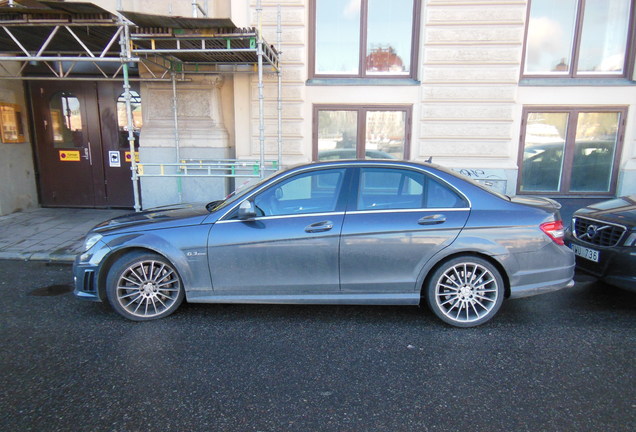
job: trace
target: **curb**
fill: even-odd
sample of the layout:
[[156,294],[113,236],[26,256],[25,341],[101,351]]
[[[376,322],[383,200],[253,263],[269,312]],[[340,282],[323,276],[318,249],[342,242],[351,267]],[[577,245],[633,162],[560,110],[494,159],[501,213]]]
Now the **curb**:
[[73,264],[76,254],[64,253],[59,254],[46,252],[4,252],[0,251],[0,259],[7,260],[36,261],[40,261],[56,263],[64,263]]

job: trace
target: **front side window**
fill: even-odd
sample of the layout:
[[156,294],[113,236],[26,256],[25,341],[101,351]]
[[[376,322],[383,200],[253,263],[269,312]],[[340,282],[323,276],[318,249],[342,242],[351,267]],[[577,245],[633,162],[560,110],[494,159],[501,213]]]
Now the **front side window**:
[[366,77],[415,77],[415,56],[417,36],[419,0],[314,0],[312,4],[313,18],[313,67],[310,75],[317,76]]
[[425,208],[460,208],[466,206],[464,200],[455,192],[445,185],[420,172],[389,168],[361,168],[360,181],[356,210],[416,209]]
[[410,122],[410,107],[387,107],[383,106],[373,107],[340,106],[342,107],[314,106],[315,125],[314,136],[314,160],[359,159],[407,159],[409,150],[408,133]]
[[524,129],[520,161],[520,179],[518,189],[520,193],[577,194],[613,194],[616,182],[617,166],[621,145],[622,130],[626,113],[625,109],[563,109],[532,109],[524,113]]
[[550,0],[531,0],[525,49],[524,76],[561,76],[566,77],[589,76],[625,76],[628,53],[629,28],[631,9],[631,0],[561,0],[557,2]]
[[345,173],[345,169],[331,169],[300,174],[280,182],[260,193],[254,199],[254,203],[258,216],[277,216],[332,212],[336,210]]

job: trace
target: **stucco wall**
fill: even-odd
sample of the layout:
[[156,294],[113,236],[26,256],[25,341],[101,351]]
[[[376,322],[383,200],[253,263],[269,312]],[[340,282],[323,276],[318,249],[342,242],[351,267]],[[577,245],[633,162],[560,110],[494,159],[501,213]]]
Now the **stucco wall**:
[[[0,80],[0,102],[18,104],[23,108],[22,119],[25,130],[25,141],[21,143],[0,143],[0,216],[38,206],[38,200],[35,180],[33,156],[28,130],[29,123],[26,108],[22,81],[13,80]],[[3,66],[11,71],[17,65],[9,64]]]

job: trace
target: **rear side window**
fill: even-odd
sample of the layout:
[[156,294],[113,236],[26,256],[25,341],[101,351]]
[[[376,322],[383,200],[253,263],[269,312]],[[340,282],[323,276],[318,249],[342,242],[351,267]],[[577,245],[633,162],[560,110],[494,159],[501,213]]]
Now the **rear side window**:
[[356,210],[404,209],[433,208],[461,208],[466,206],[464,200],[455,192],[444,184],[420,172],[403,169],[385,168],[361,168],[359,189]]

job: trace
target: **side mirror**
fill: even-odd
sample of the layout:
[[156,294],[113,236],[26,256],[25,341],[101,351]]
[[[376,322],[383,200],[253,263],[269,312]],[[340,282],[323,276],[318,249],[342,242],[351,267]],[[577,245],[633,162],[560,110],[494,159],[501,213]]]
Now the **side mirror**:
[[249,200],[245,200],[239,205],[238,214],[238,220],[248,220],[252,219],[256,217],[256,211],[253,202]]

